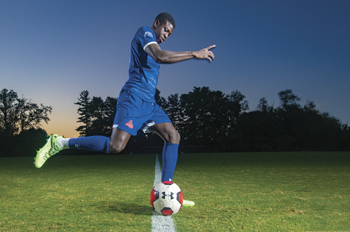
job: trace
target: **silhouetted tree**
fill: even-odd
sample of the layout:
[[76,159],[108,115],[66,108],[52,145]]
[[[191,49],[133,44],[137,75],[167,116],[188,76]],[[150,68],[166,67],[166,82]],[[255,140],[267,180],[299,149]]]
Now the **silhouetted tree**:
[[16,109],[15,104],[18,98],[17,93],[12,90],[8,91],[7,89],[2,89],[0,93],[0,126],[1,130],[5,137],[6,136],[10,136],[14,134],[14,133],[18,131],[18,128],[16,128]]
[[239,133],[238,128],[240,121],[242,115],[249,110],[249,106],[247,100],[246,102],[245,97],[240,91],[236,90],[231,92],[232,93],[228,95],[229,102],[229,106],[230,110],[226,113],[229,115],[230,121],[228,131],[228,135],[225,139],[225,142],[231,151],[233,149],[235,150],[240,146],[242,135]]
[[105,120],[105,125],[103,133],[109,136],[112,132],[112,128],[116,112],[117,98],[111,97],[107,97],[104,102],[105,108],[104,116]]
[[282,125],[286,130],[287,145],[285,150],[338,150],[341,148],[342,134],[341,124],[339,120],[331,116],[327,113],[321,113],[317,110],[314,102],[308,101],[303,107],[297,102],[301,99],[289,89],[287,89],[278,93],[282,105],[277,109],[277,116],[282,120]]
[[184,119],[184,115],[183,110],[181,106],[180,98],[178,94],[173,94],[169,96],[168,97],[165,102],[164,106],[164,110],[167,114],[173,123],[174,126],[181,134],[182,132],[183,123]]
[[7,136],[12,136],[16,133],[20,133],[22,131],[26,129],[33,128],[39,128],[41,122],[43,121],[47,123],[50,119],[49,119],[48,115],[52,110],[52,106],[45,106],[41,103],[39,107],[36,103],[33,103],[25,98],[18,98],[17,93],[12,90],[3,89],[0,93],[0,127],[3,134]]
[[92,97],[91,101],[89,106],[91,110],[91,117],[92,123],[91,127],[87,129],[87,135],[104,135],[104,129],[106,122],[104,121],[105,117],[105,106],[104,102],[101,97]]
[[231,103],[231,108],[233,123],[236,124],[237,124],[242,113],[243,113],[249,110],[249,106],[248,101],[245,100],[245,97],[240,91],[236,90],[234,92],[233,90],[229,96],[228,96]]
[[18,128],[19,126],[21,132],[27,129],[32,128],[34,129],[37,128],[41,121],[45,121],[46,123],[50,120],[47,113],[51,113],[53,107],[49,106],[45,106],[41,103],[39,107],[37,104],[27,100],[27,99],[23,97],[19,99],[17,99],[16,110],[16,117],[18,120]]
[[[6,88],[1,90],[0,95],[0,155],[6,155],[4,156],[12,155],[16,152],[22,152],[26,150],[20,150],[20,143],[17,138],[19,133],[20,134],[24,133],[29,130],[40,130],[40,123],[43,121],[47,123],[49,120],[48,114],[52,112],[52,106],[45,106],[42,104],[38,105],[30,101],[23,97],[21,98],[18,97],[17,93],[12,90],[7,90]],[[20,153],[21,156],[24,153]]]
[[110,136],[116,111],[117,99],[112,97],[107,97],[105,101],[100,97],[89,97],[89,91],[85,90],[81,92],[77,102],[73,104],[80,105],[77,111],[79,115],[80,115],[77,122],[82,123],[76,130],[79,131],[81,136],[101,135],[106,136]]
[[269,106],[268,103],[268,102],[265,97],[264,97],[260,99],[257,107],[257,111],[265,112],[269,112],[272,113],[274,109],[273,110],[273,106]]
[[[193,91],[187,94],[182,94],[180,98],[180,105],[181,109],[176,110],[181,114],[180,119],[183,121],[178,123],[182,128],[182,137],[187,143],[194,144],[199,144],[209,146],[216,146],[225,152],[228,142],[230,133],[237,122],[241,112],[248,109],[248,104],[244,99],[245,97],[238,91],[231,92],[231,95],[226,95],[220,91],[212,91],[207,87],[194,87]],[[172,98],[170,100],[176,100]]]
[[73,103],[79,106],[77,111],[79,115],[78,120],[77,122],[82,124],[75,130],[79,132],[81,136],[86,136],[86,135],[88,128],[90,128],[92,124],[91,112],[90,105],[91,98],[89,96],[89,92],[86,90],[85,90],[81,92],[77,102]]
[[280,91],[278,94],[281,104],[282,109],[285,109],[289,106],[294,106],[296,107],[301,106],[296,102],[300,101],[300,98],[294,94],[293,93],[291,89],[285,89],[287,90]]

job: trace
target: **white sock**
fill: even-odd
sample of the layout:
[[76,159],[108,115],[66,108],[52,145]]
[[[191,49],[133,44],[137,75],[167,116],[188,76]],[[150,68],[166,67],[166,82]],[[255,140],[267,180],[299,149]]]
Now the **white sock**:
[[59,146],[63,149],[67,149],[69,148],[68,144],[69,140],[69,138],[61,138],[63,139],[58,139],[57,142],[58,146]]

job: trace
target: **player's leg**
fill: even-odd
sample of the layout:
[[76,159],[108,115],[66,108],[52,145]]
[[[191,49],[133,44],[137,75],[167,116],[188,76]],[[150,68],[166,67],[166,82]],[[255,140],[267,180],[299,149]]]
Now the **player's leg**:
[[[162,170],[162,181],[172,181],[178,157],[178,149],[180,141],[180,135],[174,127],[172,123],[166,122],[164,123],[156,124],[148,129],[152,130],[151,131],[159,136],[164,140],[164,144],[162,156],[163,163]],[[184,198],[183,202],[183,206],[187,207],[196,205],[193,201],[185,200]]]
[[61,136],[57,135],[51,135],[48,140],[44,147],[39,150],[37,154],[34,162],[36,167],[39,168],[45,163],[48,158],[56,154],[64,149],[78,149],[92,151],[96,152],[113,153],[118,153],[124,149],[131,135],[129,134],[136,135],[138,129],[142,124],[133,126],[132,121],[130,126],[130,119],[126,117],[129,115],[133,115],[138,113],[137,108],[133,99],[128,92],[122,92],[119,97],[117,105],[117,112],[114,119],[113,129],[111,137],[99,136],[94,136],[82,137],[66,139]]
[[46,143],[37,153],[34,164],[37,168],[41,168],[48,158],[56,154],[62,150],[67,149],[78,149],[98,152],[102,152],[109,153],[109,148],[110,138],[102,136],[91,136],[87,137],[69,138],[63,138],[62,136],[55,134],[51,134]]
[[177,161],[178,155],[178,149],[180,141],[180,135],[173,125],[171,121],[165,112],[156,104],[153,104],[148,107],[152,108],[152,114],[149,120],[145,122],[142,129],[146,133],[152,132],[156,134],[165,141],[164,142],[162,157],[162,177],[161,181],[172,181]]
[[91,151],[95,152],[112,153],[118,153],[122,151],[125,147],[131,136],[130,134],[117,128],[113,128],[112,134],[110,138],[103,136],[93,136],[73,138],[64,138],[56,134],[50,135],[48,139],[46,144],[39,150],[36,156],[34,164],[37,168],[41,168],[48,158],[56,154],[62,150],[67,149],[75,149]]
[[[67,145],[69,149],[77,149],[91,151],[95,152],[112,153],[120,153],[125,147],[129,140],[131,136],[130,134],[118,128],[113,128],[112,133],[110,138],[102,136],[95,136],[81,137],[68,139]],[[59,139],[58,143],[65,140],[66,139]],[[61,146],[66,147],[64,141]]]
[[167,122],[163,122],[165,123],[156,124],[150,127],[149,129],[154,133],[160,136],[164,141],[164,143],[162,155],[162,164],[163,162],[162,171],[162,181],[172,181],[178,157],[178,151],[180,140],[180,135],[178,132],[171,123]]

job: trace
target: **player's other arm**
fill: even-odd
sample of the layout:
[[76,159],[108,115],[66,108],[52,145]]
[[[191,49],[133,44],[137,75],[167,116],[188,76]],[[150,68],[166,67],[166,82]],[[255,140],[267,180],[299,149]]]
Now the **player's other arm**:
[[159,45],[154,43],[149,45],[145,48],[145,52],[149,55],[158,63],[174,63],[194,58],[199,59],[207,59],[211,62],[214,58],[214,53],[208,50],[212,49],[217,45],[212,45],[206,48],[196,51],[188,51],[178,52],[163,50],[159,47]]

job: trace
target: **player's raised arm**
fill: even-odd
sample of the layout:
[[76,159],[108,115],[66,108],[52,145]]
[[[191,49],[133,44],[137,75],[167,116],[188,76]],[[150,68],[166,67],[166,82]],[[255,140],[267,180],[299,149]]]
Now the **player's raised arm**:
[[178,52],[163,50],[160,48],[158,44],[153,43],[149,45],[145,48],[145,52],[149,55],[158,63],[174,63],[194,58],[199,59],[207,59],[211,62],[214,58],[215,57],[213,53],[213,52],[209,50],[213,48],[217,45],[212,45],[206,48],[196,51],[188,51]]

